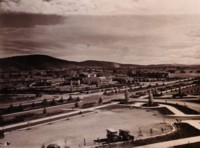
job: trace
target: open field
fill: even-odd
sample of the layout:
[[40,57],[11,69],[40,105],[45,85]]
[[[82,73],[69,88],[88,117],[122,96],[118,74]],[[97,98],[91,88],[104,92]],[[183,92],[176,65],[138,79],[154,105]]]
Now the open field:
[[79,147],[79,143],[83,147],[85,137],[87,145],[92,145],[94,140],[98,138],[106,138],[106,129],[111,127],[117,130],[122,129],[127,129],[137,138],[142,136],[138,136],[139,127],[143,133],[143,138],[150,135],[149,129],[152,128],[155,135],[161,134],[161,128],[167,129],[163,132],[169,132],[171,129],[169,125],[163,124],[162,118],[155,116],[153,112],[147,112],[143,110],[133,110],[122,108],[124,109],[115,109],[110,111],[106,110],[97,110],[99,111],[87,114],[82,117],[78,116],[66,121],[58,121],[52,124],[45,125],[33,127],[29,130],[25,130],[14,131],[10,133],[6,134],[5,138],[0,141],[3,143],[7,141],[12,144],[7,148],[36,148],[40,147],[43,143],[46,145],[50,143],[57,143],[62,146],[64,146],[64,140],[66,139],[68,145],[74,148]]

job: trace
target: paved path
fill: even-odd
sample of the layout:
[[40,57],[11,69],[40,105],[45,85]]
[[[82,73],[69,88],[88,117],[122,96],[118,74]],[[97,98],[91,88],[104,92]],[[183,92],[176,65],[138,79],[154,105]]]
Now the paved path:
[[[169,99],[154,99],[154,102],[161,103],[177,104],[184,106],[185,105],[187,105],[187,107],[197,111],[198,113],[200,110],[200,104],[189,102],[185,102],[177,100]],[[135,101],[149,102],[148,101],[148,99],[141,98],[136,100]]]
[[141,107],[142,103],[143,104],[145,103],[139,102],[136,103],[132,106],[144,108],[156,108],[165,107],[169,109],[171,111],[177,116],[185,116],[185,114],[177,109],[175,107],[163,104],[158,105],[160,106],[152,107]]
[[75,115],[81,112],[89,111],[93,111],[93,110],[108,106],[115,104],[118,104],[118,102],[114,102],[107,104],[103,105],[90,108],[84,109],[80,109],[67,113],[65,113],[61,114],[48,117],[43,118],[30,121],[24,122],[19,123],[15,124],[2,127],[0,127],[0,131],[1,130],[9,131],[13,129],[17,129],[21,128],[28,127],[28,125],[35,125],[42,124],[46,123],[45,124],[49,122],[53,122],[51,121],[56,120],[66,118],[71,115]]
[[196,136],[196,137],[185,138],[183,139],[175,140],[164,142],[147,145],[143,146],[136,147],[139,148],[169,148],[173,146],[181,145],[191,143],[199,142],[200,140],[200,136]]
[[[139,148],[158,148],[156,147],[164,148],[168,148],[174,146],[186,144],[191,143],[200,142],[200,136],[196,136],[196,137],[183,138],[183,139],[174,140],[163,142],[152,144],[136,147]],[[162,105],[158,106],[161,107],[166,107],[174,113],[176,115],[170,115],[171,117],[184,118],[188,118],[195,119],[193,118],[198,117],[200,119],[200,115],[187,115],[177,109],[176,108],[169,105],[162,104]],[[186,120],[185,119],[184,123],[187,123],[196,128],[200,130],[200,120]],[[140,106],[144,103],[139,102],[134,104],[135,107],[142,107]]]

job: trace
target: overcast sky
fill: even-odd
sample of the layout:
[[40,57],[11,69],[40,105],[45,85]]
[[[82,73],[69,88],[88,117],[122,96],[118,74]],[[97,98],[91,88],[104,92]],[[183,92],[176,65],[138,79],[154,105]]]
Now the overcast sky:
[[1,6],[4,11],[16,11],[31,12],[38,13],[69,14],[109,14],[113,15],[114,14],[200,14],[200,0],[0,0],[2,2]]
[[[169,63],[192,64],[200,64],[200,0],[11,0],[0,0],[0,12],[21,12],[41,14],[57,14],[66,16],[62,23],[41,25],[39,22],[34,22],[34,25],[28,27],[24,25],[17,26],[1,25],[0,30],[0,57],[4,57],[25,54],[46,54],[68,60],[80,61],[87,60],[97,60],[112,61],[121,63],[144,64],[160,64]],[[15,24],[16,22],[9,21],[9,23]],[[79,16],[72,16],[75,14]]]

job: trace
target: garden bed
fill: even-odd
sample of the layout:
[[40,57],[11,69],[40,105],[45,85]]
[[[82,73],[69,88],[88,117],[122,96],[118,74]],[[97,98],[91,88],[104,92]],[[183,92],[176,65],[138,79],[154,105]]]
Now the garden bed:
[[200,148],[200,142],[195,142],[197,143],[190,143],[182,145],[172,147],[175,148]]
[[164,103],[162,104],[170,105],[170,106],[174,107],[179,110],[185,114],[195,114],[196,115],[200,113],[192,109],[187,107],[188,106],[184,106],[177,104],[172,104]]
[[172,111],[165,107],[161,107],[157,108],[151,109],[152,110],[158,111],[160,114],[165,115],[174,115],[174,113]]

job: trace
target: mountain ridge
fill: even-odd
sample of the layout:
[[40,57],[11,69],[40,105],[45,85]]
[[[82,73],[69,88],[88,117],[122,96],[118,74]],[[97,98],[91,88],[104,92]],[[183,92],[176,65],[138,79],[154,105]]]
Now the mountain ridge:
[[189,66],[200,66],[200,65],[194,65],[174,64],[154,64],[148,65],[128,64],[123,64],[115,62],[104,61],[92,60],[80,61],[82,62],[70,61],[66,60],[57,58],[51,56],[39,54],[35,54],[31,55],[26,55],[14,56],[10,57],[0,58],[0,70],[3,71],[15,71],[32,70],[36,69],[37,70],[56,70],[61,69],[80,68],[111,68],[140,67],[165,67],[182,66],[180,67]]
[[123,67],[127,65],[113,62],[104,61],[88,60],[80,62],[71,61],[55,58],[47,55],[35,54],[33,55],[29,55],[15,56],[3,58],[0,58],[0,67],[1,71],[8,71],[23,70],[44,69],[48,69],[52,70],[61,69],[75,68],[94,67],[110,68],[119,67]]

